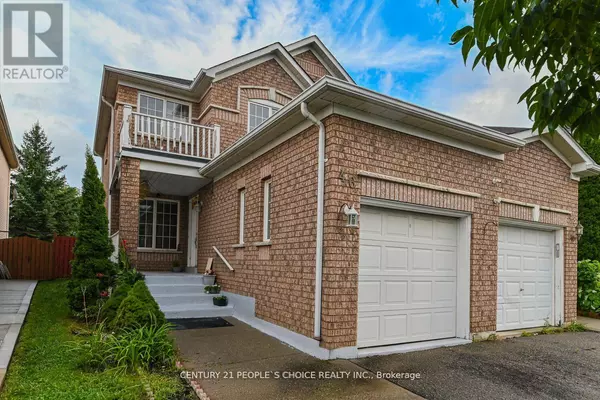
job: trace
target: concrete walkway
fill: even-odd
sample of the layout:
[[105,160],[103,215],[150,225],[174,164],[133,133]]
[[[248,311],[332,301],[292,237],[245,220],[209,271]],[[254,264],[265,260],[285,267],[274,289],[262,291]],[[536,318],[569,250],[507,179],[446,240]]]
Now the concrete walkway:
[[586,329],[591,331],[600,332],[600,319],[590,318],[589,317],[577,316],[577,321],[585,325]]
[[1,387],[8,368],[11,357],[17,341],[20,330],[28,310],[37,281],[13,280],[0,280],[0,387]]
[[346,360],[323,361],[305,354],[231,317],[226,317],[234,326],[228,327],[197,329],[173,331],[173,335],[180,350],[187,374],[196,374],[195,379],[212,400],[256,400],[277,399],[294,400],[325,399],[386,400],[421,399],[420,397],[386,380],[378,379],[370,372]]

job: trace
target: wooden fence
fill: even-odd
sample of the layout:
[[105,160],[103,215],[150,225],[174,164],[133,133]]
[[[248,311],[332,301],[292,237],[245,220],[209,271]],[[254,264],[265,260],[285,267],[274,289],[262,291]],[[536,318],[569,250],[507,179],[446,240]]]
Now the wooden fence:
[[25,279],[46,280],[67,277],[71,275],[71,269],[70,262],[73,258],[73,248],[75,244],[75,237],[64,237],[58,236],[53,242],[49,242],[29,237],[20,237],[4,239],[0,239],[0,259],[8,268],[13,279]]

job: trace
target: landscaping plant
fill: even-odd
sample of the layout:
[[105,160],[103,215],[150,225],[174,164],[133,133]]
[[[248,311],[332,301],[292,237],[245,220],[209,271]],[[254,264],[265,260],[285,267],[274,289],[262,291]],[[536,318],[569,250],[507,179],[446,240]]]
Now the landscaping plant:
[[[69,304],[73,311],[82,311],[83,303],[75,300],[80,294],[82,286],[86,286],[87,303],[99,298],[102,291],[106,291],[111,283],[111,277],[116,273],[116,266],[109,259],[114,249],[108,234],[108,219],[104,204],[105,196],[103,185],[98,175],[98,171],[89,147],[86,151],[86,166],[82,183],[82,193],[75,247],[73,251],[75,256],[72,262],[72,281],[69,286]],[[92,292],[92,288],[89,284],[89,279],[98,279],[97,292]]]
[[117,315],[112,324],[111,327],[115,329],[124,329],[153,324],[161,325],[165,323],[165,317],[158,305],[150,293],[144,281],[138,281],[129,292],[127,296],[122,301],[118,309]]
[[600,261],[594,260],[583,260],[578,263],[578,309],[584,311],[590,311],[595,312],[600,311]]
[[125,283],[123,284],[118,284],[110,296],[102,310],[101,318],[106,324],[111,325],[115,319],[119,308],[124,299],[126,298],[131,290],[131,286]]

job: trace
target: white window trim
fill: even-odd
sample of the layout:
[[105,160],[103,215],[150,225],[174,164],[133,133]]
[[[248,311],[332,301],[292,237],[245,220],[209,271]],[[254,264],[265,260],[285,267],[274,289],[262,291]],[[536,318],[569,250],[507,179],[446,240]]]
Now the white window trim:
[[[247,132],[250,132],[250,104],[260,105],[261,106],[265,106],[269,108],[269,116],[267,120],[269,119],[278,111],[283,107],[283,105],[270,100],[260,99],[249,99],[247,109]],[[273,111],[273,108],[277,108],[277,111]],[[262,122],[264,123],[266,121],[266,120]],[[259,124],[255,129],[259,126]]]
[[[270,220],[272,219],[271,210],[271,205],[269,202],[269,190],[271,193],[271,202],[272,200],[272,179],[267,179],[263,181],[263,242],[271,242],[271,225]],[[267,218],[267,213],[268,211],[269,218]]]
[[[187,106],[189,110],[187,123],[190,124],[192,123],[192,103],[169,97],[157,95],[152,93],[146,92],[138,91],[137,104],[137,112],[141,114],[141,97],[142,95],[153,98],[158,99],[163,101],[163,115],[162,119],[171,120],[166,117],[166,113],[167,101],[175,103],[182,105]],[[172,120],[177,122],[181,122],[183,121]]]
[[[181,212],[180,202],[176,200],[165,199],[161,198],[144,198],[139,201],[150,200],[154,201],[153,213],[152,234],[152,247],[139,247],[139,231],[138,234],[138,238],[136,239],[138,244],[138,250],[146,251],[151,250],[169,252],[178,251],[179,247],[180,223]],[[168,202],[177,204],[177,214],[176,237],[176,245],[175,249],[156,248],[156,235],[157,205],[157,201]],[[138,217],[138,231],[139,229],[139,215]],[[138,205],[138,216],[139,214],[139,203]]]
[[239,200],[239,208],[240,206],[239,215],[239,244],[244,244],[244,240],[245,240],[244,236],[245,220],[245,206],[246,200],[245,202],[246,193],[245,189],[241,189],[238,196]]

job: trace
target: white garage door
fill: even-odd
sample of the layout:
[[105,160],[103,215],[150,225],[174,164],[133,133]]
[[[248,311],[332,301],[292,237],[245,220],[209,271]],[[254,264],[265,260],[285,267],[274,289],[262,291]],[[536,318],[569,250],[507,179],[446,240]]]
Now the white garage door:
[[361,206],[359,268],[358,316],[358,347],[366,347],[456,337],[456,289],[458,220],[450,218],[392,210]]
[[499,226],[498,261],[498,293],[497,330],[510,330],[543,326],[546,320],[552,324],[552,308],[553,298],[552,293],[554,269],[554,232],[536,230],[527,228]]

